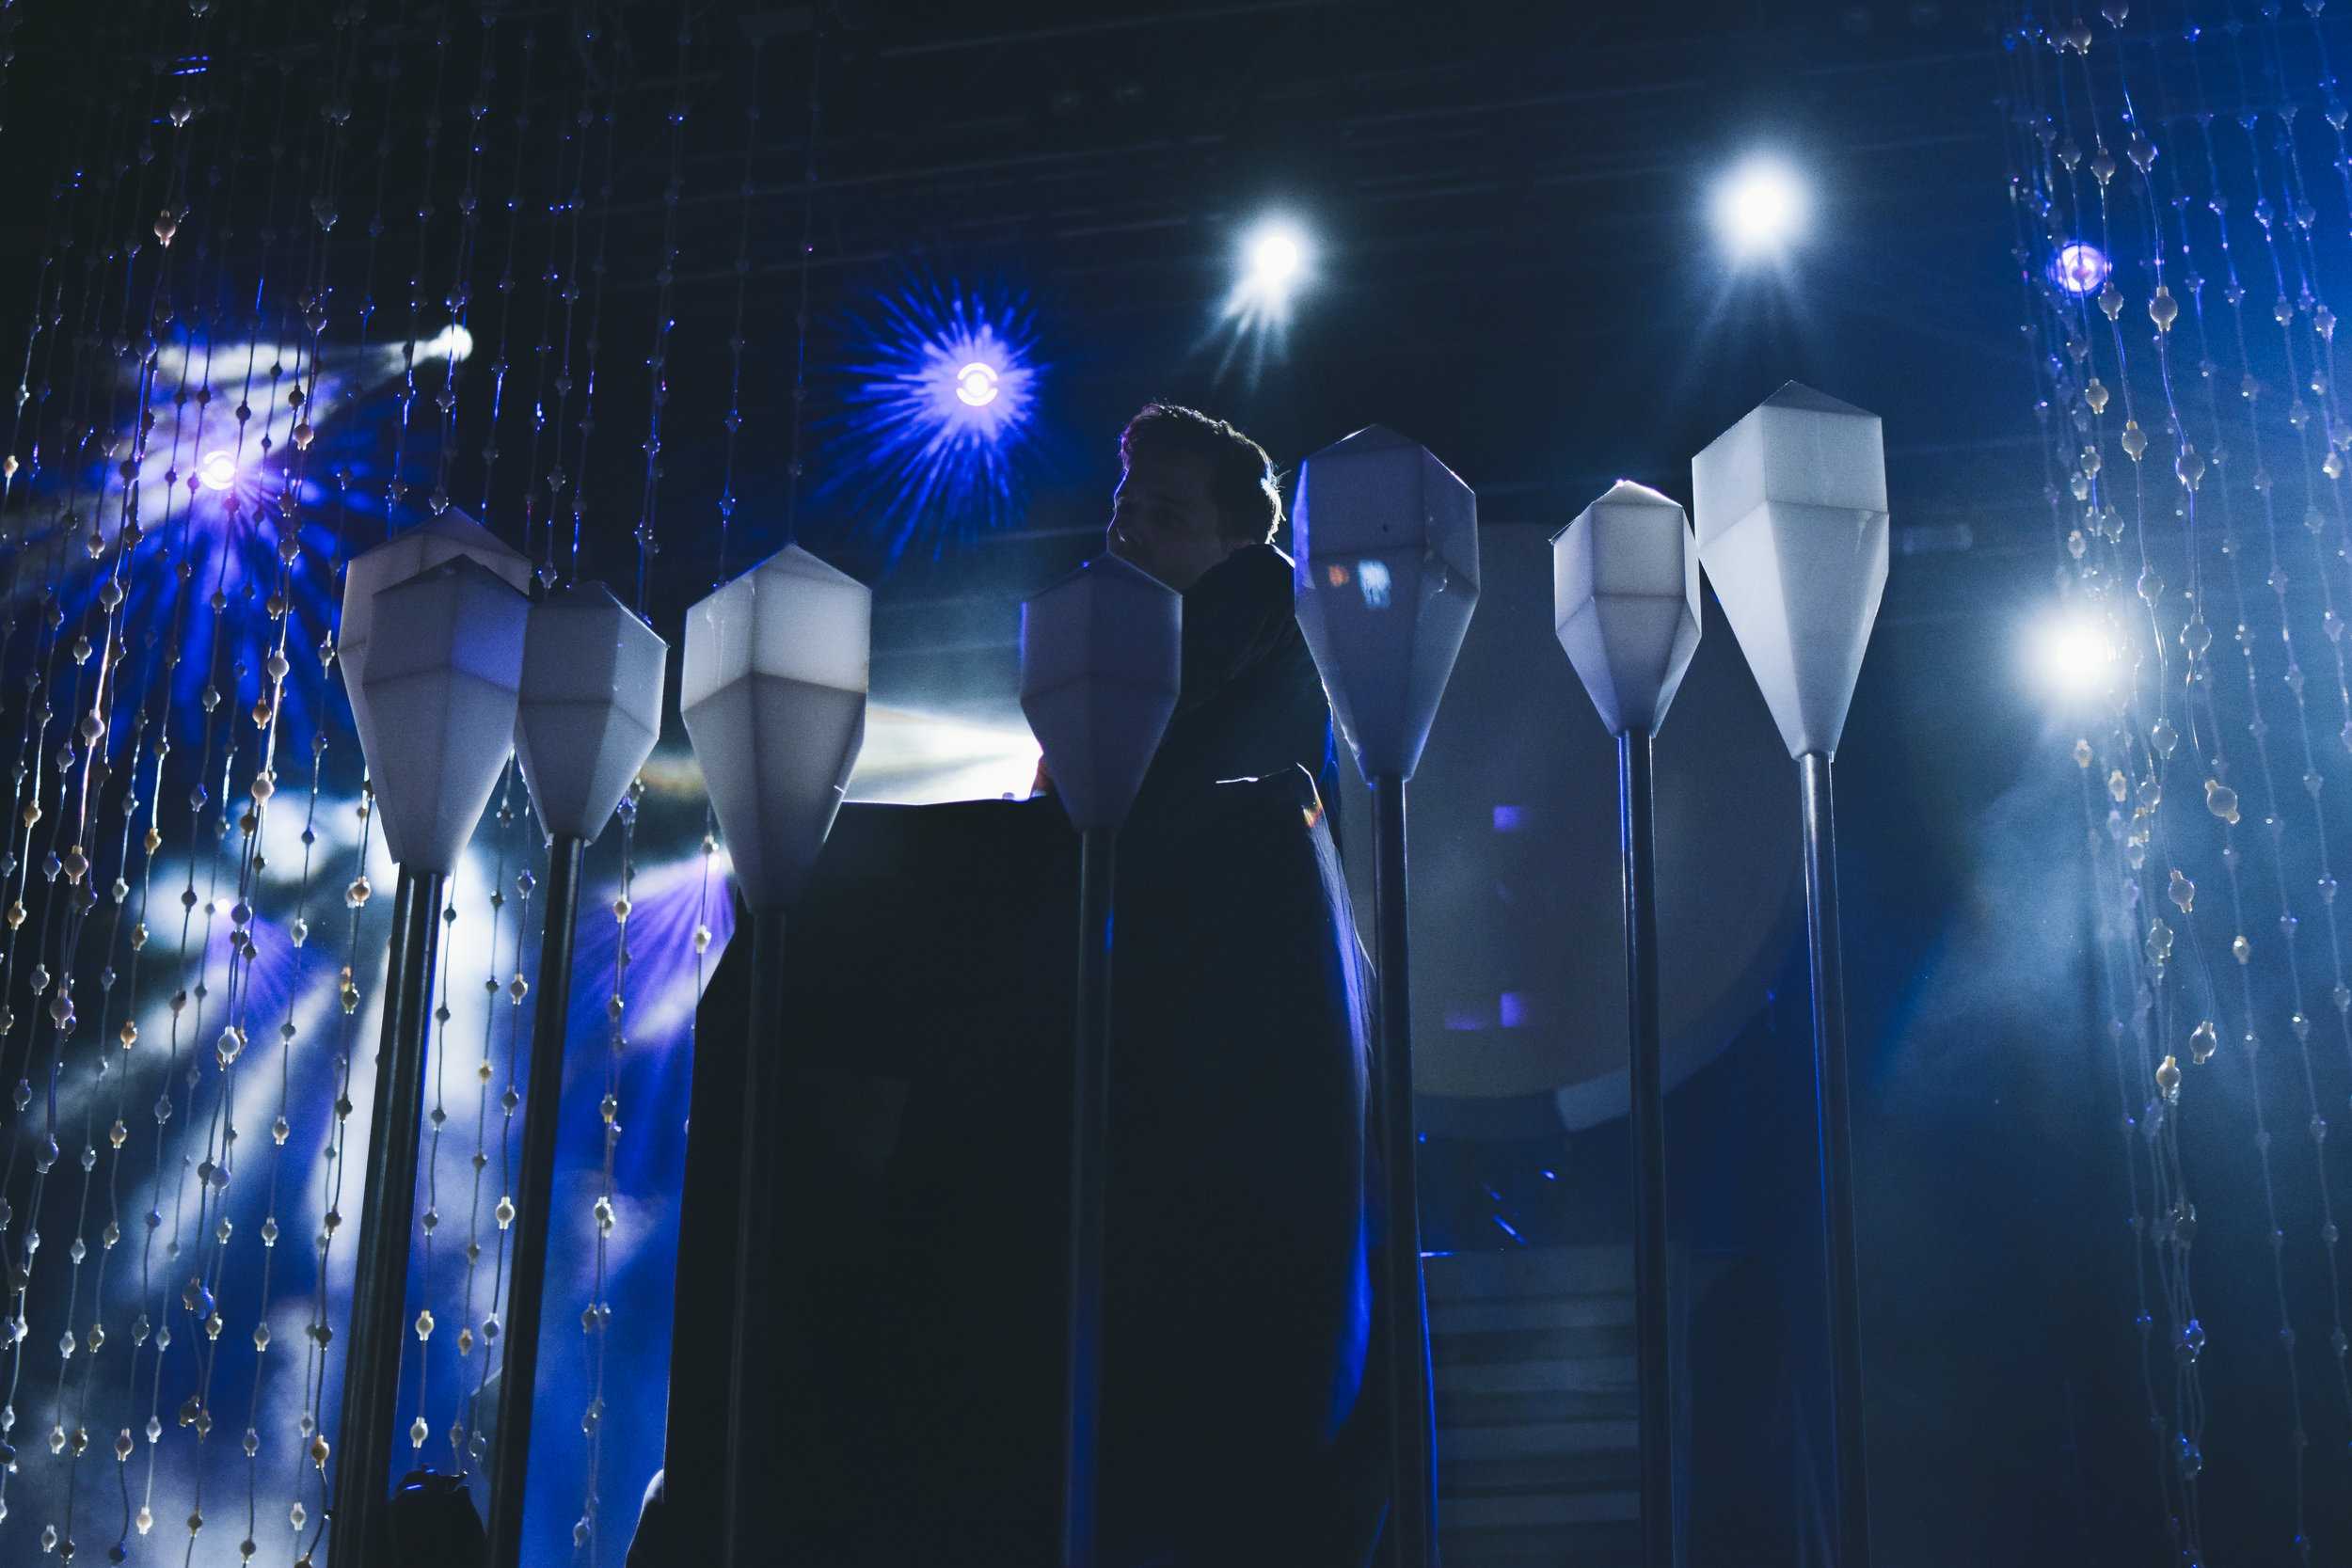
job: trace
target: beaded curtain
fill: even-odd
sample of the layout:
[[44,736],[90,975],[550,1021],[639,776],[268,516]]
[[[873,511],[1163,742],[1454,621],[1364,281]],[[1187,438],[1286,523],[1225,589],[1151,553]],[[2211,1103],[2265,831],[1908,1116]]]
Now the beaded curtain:
[[[743,361],[757,53],[668,18],[627,45],[592,14],[340,3],[310,8],[156,3],[58,8],[28,65],[26,7],[0,8],[0,136],[21,197],[48,206],[21,294],[0,307],[15,388],[0,470],[0,745],[10,757],[9,840],[0,854],[0,1560],[303,1563],[321,1554],[386,949],[391,880],[335,662],[342,565],[394,531],[455,508],[529,553],[548,586],[599,569],[645,614],[663,516],[667,380],[691,110],[703,105],[728,230],[704,266],[733,266],[734,336],[696,345],[732,362],[715,532],[734,513],[736,440],[748,404],[783,403],[794,366],[752,386]],[[615,1302],[667,1302],[671,1215],[682,1156],[685,1050],[703,971],[728,932],[723,870],[692,769],[665,755],[648,768],[593,852],[584,892],[528,1520],[530,1560],[616,1562],[660,1446],[669,1323],[659,1312],[617,1321]],[[512,766],[452,883],[443,921],[400,1415],[407,1465],[478,1474],[492,1411],[539,928],[543,838]],[[56,113],[24,114],[27,69],[58,73]],[[806,226],[798,190],[766,220]],[[624,1137],[641,1111],[660,1135]]]
[[[2352,1222],[2352,1168],[2329,1130],[2352,1093],[2352,985],[2334,868],[2352,848],[2352,674],[2344,635],[2352,605],[2344,476],[2352,452],[2352,404],[2339,389],[2333,308],[2352,276],[2352,118],[2332,68],[2352,41],[2323,2],[2155,8],[2112,0],[2098,14],[2026,13],[2004,33],[2010,194],[2062,612],[2090,693],[2069,718],[2067,769],[2078,775],[2097,986],[2134,1239],[2132,1276],[2115,1281],[2118,1330],[2134,1340],[2151,1465],[2147,1493],[2179,1560],[2335,1559],[2352,1544],[2309,1539],[2307,1500],[2352,1486],[2352,1397],[2340,1225]],[[2208,1461],[2222,1447],[2264,1478],[2254,1509],[2207,1512]],[[2236,1380],[2230,1400],[2210,1397],[2212,1377]]]

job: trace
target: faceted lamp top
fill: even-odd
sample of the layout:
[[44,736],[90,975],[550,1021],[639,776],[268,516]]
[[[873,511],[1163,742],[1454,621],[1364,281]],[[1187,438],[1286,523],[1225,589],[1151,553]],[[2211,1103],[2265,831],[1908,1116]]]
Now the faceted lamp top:
[[516,748],[536,814],[548,836],[594,842],[659,738],[669,644],[599,582],[587,582],[560,589],[532,609],[526,634],[516,738]]
[[1364,429],[1310,457],[1300,467],[1295,511],[1295,589],[1299,623],[1319,667],[1338,721],[1367,778],[1408,777],[1416,767],[1479,594],[1475,499],[1470,487],[1426,450],[1384,427]]
[[1612,734],[1657,734],[1699,642],[1698,556],[1682,508],[1669,498],[1637,483],[1621,480],[1552,539],[1556,634]]
[[411,870],[451,872],[478,822],[513,746],[529,600],[471,558],[459,555],[384,590],[375,597],[377,636],[362,679],[359,732],[388,847],[399,863]]
[[375,596],[384,590],[442,562],[461,556],[476,561],[518,593],[529,594],[532,571],[531,562],[454,506],[393,533],[386,541],[353,558],[345,567],[342,611],[336,637],[336,656],[357,721],[362,703],[366,658],[373,635]]
[[1080,830],[1117,826],[1127,816],[1181,695],[1182,596],[1160,580],[1120,557],[1096,557],[1023,605],[1021,638],[1021,700],[1065,811]]
[[776,553],[713,592],[689,610],[680,706],[700,703],[727,683],[755,674],[862,692],[868,689],[872,591],[851,577],[794,545]]
[[1888,570],[1888,519],[1882,428],[1879,417],[1790,382],[1710,444],[1692,462],[1696,531],[1702,562],[1792,756],[1834,752],[1839,740]]
[[836,816],[864,738],[870,660],[871,591],[796,546],[786,547],[690,608],[681,676],[681,712],[741,889],[755,911],[781,911],[796,898]]

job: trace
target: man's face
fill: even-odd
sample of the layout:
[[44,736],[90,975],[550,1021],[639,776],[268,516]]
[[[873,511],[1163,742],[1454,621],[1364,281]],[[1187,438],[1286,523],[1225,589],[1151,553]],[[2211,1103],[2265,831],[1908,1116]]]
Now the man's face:
[[1219,534],[1217,508],[1211,495],[1208,466],[1200,459],[1144,453],[1129,465],[1114,496],[1114,510],[1106,539],[1107,551],[1139,567],[1181,593],[1232,553],[1235,544]]

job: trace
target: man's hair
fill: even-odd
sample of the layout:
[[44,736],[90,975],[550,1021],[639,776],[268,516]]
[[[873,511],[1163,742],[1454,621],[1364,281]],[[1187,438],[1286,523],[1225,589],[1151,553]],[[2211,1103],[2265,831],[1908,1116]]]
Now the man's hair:
[[1208,471],[1210,494],[1217,509],[1219,532],[1227,539],[1252,545],[1270,542],[1283,519],[1280,494],[1270,458],[1259,444],[1227,421],[1187,407],[1154,403],[1145,406],[1123,427],[1120,446],[1122,467],[1130,467],[1141,455],[1200,459]]

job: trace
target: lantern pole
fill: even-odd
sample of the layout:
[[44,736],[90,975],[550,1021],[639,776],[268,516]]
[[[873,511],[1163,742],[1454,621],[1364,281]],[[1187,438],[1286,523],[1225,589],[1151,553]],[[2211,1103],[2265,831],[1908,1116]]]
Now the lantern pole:
[[1098,1559],[1105,1180],[1110,1105],[1114,879],[1117,838],[1176,705],[1182,669],[1182,599],[1178,594],[1123,558],[1100,556],[1024,604],[1021,637],[1022,702],[1061,803],[1080,833],[1077,988],[1071,1115],[1060,1561],[1064,1568],[1094,1568]]
[[669,646],[600,582],[558,589],[532,609],[525,641],[516,731],[517,752],[534,814],[548,835],[549,867],[514,1219],[513,1263],[507,1293],[495,1441],[490,1458],[489,1568],[520,1568],[529,1459],[532,1428],[581,871],[586,847],[598,836],[658,739]]
[[1388,1197],[1381,1301],[1387,1338],[1392,1541],[1398,1568],[1434,1568],[1438,1561],[1436,1460],[1418,1201],[1408,934],[1406,796],[1479,594],[1475,501],[1470,488],[1422,446],[1375,425],[1310,456],[1300,467],[1295,516],[1296,616],[1374,800],[1381,1159]]
[[1681,506],[1655,491],[1622,480],[1553,538],[1555,631],[1605,725],[1617,739],[1628,1021],[1641,1520],[1645,1568],[1673,1568],[1677,1560],[1671,1375],[1670,1293],[1660,965],[1657,927],[1654,739],[1699,643],[1698,556]]
[[345,621],[370,628],[363,657],[344,667],[386,842],[400,868],[368,1147],[329,1528],[332,1560],[363,1563],[383,1510],[405,1332],[405,1298],[437,942],[447,883],[503,770],[514,731],[528,602],[501,571],[459,548],[396,582],[388,574],[418,564],[420,529],[354,560],[346,574]]
[[1831,769],[1884,588],[1889,558],[1889,521],[1882,426],[1877,416],[1790,381],[1713,442],[1692,461],[1694,510],[1702,562],[1799,772],[1811,970],[1820,1228],[1825,1257],[1832,1453],[1837,1537],[1836,1568],[1867,1568],[1870,1551],[1849,1068],[1837,912]]

